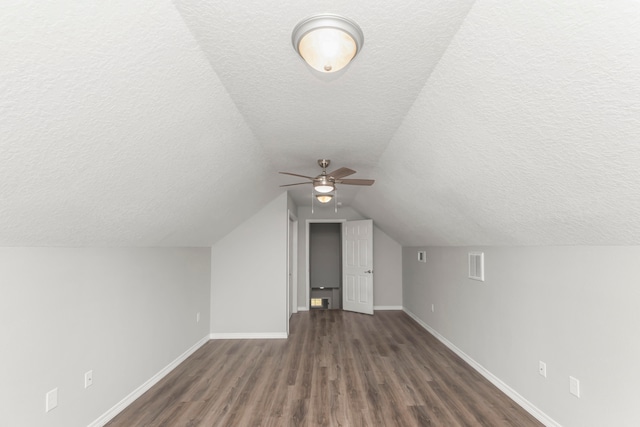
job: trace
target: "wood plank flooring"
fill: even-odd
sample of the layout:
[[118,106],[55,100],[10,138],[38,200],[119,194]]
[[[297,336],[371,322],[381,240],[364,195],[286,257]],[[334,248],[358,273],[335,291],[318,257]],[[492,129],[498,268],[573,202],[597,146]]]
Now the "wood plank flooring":
[[538,426],[542,425],[401,311],[379,311],[372,316],[334,310],[319,310],[292,315],[289,340],[211,340],[109,423],[108,427],[157,426],[493,426]]

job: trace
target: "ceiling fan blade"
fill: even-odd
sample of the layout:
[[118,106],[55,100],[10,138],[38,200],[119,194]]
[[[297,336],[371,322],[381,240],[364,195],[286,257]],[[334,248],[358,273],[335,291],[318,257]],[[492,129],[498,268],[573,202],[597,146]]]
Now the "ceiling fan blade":
[[370,186],[374,184],[375,180],[369,179],[345,179],[343,180],[337,180],[336,183],[351,185],[355,185]]
[[336,180],[356,173],[357,172],[349,168],[343,167],[332,172],[327,174],[327,175],[332,177],[336,179]]
[[303,175],[293,173],[285,172],[279,172],[280,174],[284,174],[294,176],[305,178],[309,179],[313,181],[316,178]]
[[311,182],[298,182],[300,183],[288,184],[284,185],[280,185],[280,187],[285,187],[298,185],[307,184],[311,184]]

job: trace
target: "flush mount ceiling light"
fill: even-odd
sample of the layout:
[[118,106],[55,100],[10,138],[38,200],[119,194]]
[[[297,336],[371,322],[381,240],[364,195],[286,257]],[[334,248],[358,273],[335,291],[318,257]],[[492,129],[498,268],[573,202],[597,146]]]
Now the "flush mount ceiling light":
[[364,41],[363,33],[358,24],[342,16],[329,14],[322,14],[307,18],[298,23],[292,32],[292,41],[294,48],[305,61],[315,70],[325,73],[330,73],[338,71],[348,65],[361,49]]

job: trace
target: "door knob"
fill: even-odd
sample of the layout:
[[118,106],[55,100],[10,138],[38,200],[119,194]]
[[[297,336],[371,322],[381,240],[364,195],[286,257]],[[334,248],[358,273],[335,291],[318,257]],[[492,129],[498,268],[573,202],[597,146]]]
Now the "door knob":
[[364,271],[364,273],[371,273],[374,271],[370,270],[366,270],[368,271]]

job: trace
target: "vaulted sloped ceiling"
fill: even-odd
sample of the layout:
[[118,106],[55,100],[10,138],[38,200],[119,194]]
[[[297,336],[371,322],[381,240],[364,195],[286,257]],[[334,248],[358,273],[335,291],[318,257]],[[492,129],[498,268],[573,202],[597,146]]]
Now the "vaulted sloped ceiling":
[[640,25],[640,3],[628,1],[500,2],[480,1],[476,3],[378,163],[377,203],[360,195],[353,206],[371,216],[406,245],[465,245],[474,244],[503,245],[640,244]]
[[[331,158],[333,167],[349,166],[359,172],[352,177],[377,179],[371,188],[339,188],[339,199],[367,216],[403,245],[453,245],[636,244],[640,242],[640,29],[640,4],[634,1],[499,2],[485,1],[351,1],[161,0],[94,2],[7,1],[0,12],[0,245],[210,245],[258,210],[296,178],[276,174],[282,170],[317,176],[317,158]],[[335,76],[319,76],[307,68],[291,47],[291,30],[300,19],[321,12],[339,13],[358,21],[366,36],[363,51],[346,71]],[[309,186],[294,187],[291,194],[299,204],[310,204]]]
[[260,144],[218,78],[172,4],[166,1],[70,2],[12,2],[3,4],[0,16],[0,134],[0,245],[149,245],[210,245],[279,193],[273,171]]

